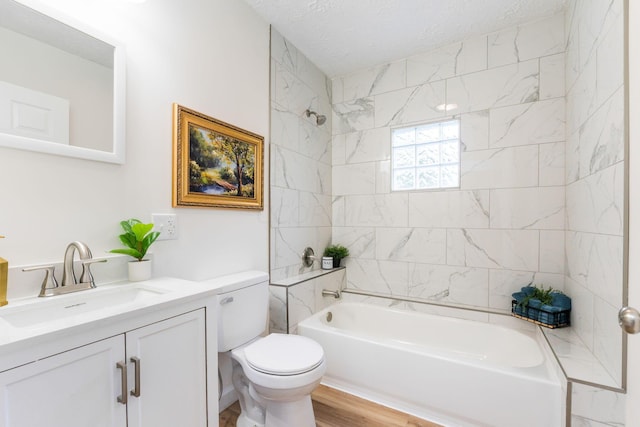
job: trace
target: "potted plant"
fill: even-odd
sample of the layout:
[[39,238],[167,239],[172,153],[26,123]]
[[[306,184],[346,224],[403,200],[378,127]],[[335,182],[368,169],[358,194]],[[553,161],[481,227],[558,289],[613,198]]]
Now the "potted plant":
[[137,260],[129,262],[129,281],[135,281],[148,280],[151,276],[151,261],[144,258],[149,248],[156,240],[159,237],[160,233],[156,231],[151,231],[153,228],[153,223],[145,224],[134,218],[119,222],[124,232],[118,237],[126,248],[113,249],[109,252],[129,255]]
[[325,257],[333,257],[333,267],[335,268],[340,267],[341,261],[345,257],[349,256],[349,249],[339,244],[332,244],[325,248],[323,255]]

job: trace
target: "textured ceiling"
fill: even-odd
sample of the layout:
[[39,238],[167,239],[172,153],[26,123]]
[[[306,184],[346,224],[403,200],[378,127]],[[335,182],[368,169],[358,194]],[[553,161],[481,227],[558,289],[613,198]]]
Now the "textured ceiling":
[[564,8],[565,0],[244,0],[331,78],[372,66],[402,58],[476,35],[488,33],[559,12]]

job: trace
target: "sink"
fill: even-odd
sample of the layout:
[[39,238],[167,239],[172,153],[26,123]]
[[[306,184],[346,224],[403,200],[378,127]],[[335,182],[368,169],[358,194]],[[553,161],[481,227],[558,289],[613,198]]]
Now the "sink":
[[3,308],[0,312],[0,318],[14,327],[19,328],[35,327],[39,325],[94,312],[119,310],[129,306],[142,305],[158,296],[169,292],[171,290],[156,287],[141,285],[121,285],[108,288],[96,288],[68,295],[41,298],[37,298],[32,302],[12,307]]

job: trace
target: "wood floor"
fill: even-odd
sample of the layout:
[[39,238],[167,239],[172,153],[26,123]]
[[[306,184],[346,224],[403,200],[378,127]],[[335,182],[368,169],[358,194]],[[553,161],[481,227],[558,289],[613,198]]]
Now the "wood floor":
[[[438,425],[371,402],[326,386],[320,385],[312,394],[313,404],[317,427],[441,427]],[[238,403],[236,402],[220,414],[220,427],[235,427],[240,410]]]

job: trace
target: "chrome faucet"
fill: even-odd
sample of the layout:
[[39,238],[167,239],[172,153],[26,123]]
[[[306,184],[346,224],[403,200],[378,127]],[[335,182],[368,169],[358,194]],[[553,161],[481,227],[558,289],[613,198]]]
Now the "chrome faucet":
[[89,283],[93,289],[95,285],[93,278],[89,269],[89,265],[84,263],[82,265],[83,270],[80,278],[80,282],[77,281],[74,269],[74,254],[77,249],[81,261],[92,260],[92,253],[87,245],[78,241],[74,241],[69,244],[65,250],[62,281],[61,286],[65,286],[74,285],[80,283]]
[[[66,247],[64,258],[62,283],[59,286],[54,273],[55,265],[49,265],[24,268],[23,271],[45,270],[45,275],[39,296],[41,297],[58,295],[94,288],[96,287],[94,279],[90,270],[90,264],[98,262],[106,262],[106,259],[93,259],[91,251],[86,244],[75,240]],[[74,255],[77,250],[82,264],[82,273],[78,282],[74,269]]]

